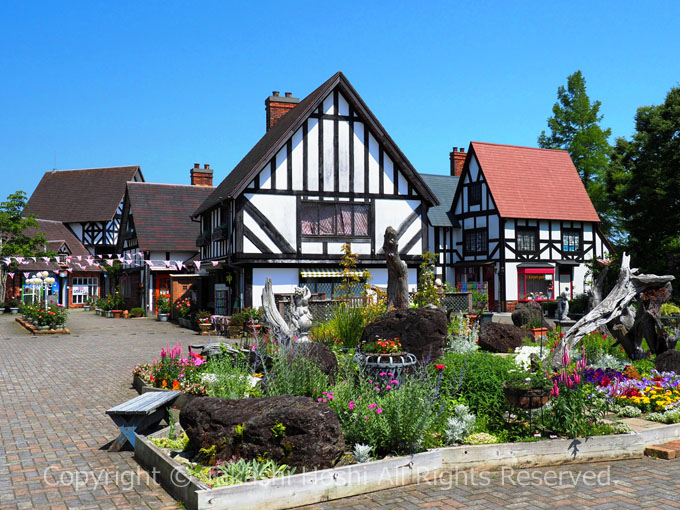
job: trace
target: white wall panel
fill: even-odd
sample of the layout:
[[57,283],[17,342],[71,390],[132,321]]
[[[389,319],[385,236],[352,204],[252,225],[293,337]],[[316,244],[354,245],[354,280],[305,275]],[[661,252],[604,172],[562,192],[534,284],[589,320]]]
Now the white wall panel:
[[323,112],[326,114],[331,115],[335,114],[334,99],[334,95],[332,91],[324,100],[323,103]]
[[339,162],[339,191],[344,192],[349,192],[349,180],[350,182],[349,161],[350,157],[349,152],[349,121],[339,121],[338,126],[338,140]]
[[335,128],[333,120],[323,120],[323,164],[324,168],[323,171],[324,178],[323,187],[323,191],[335,191],[334,184],[335,167],[334,158],[334,136]]
[[354,192],[359,193],[364,193],[364,156],[365,152],[364,141],[364,125],[361,123],[355,123],[354,126],[354,183]]
[[347,101],[341,93],[339,93],[338,96],[338,104],[339,102],[338,109],[338,114],[344,116],[349,116],[349,105]]
[[319,191],[318,166],[318,161],[319,153],[318,151],[319,135],[318,123],[317,119],[309,119],[308,121],[307,145],[308,157],[308,189],[312,191]]
[[286,190],[288,187],[287,162],[287,148],[285,144],[280,151],[276,155],[275,163],[276,181],[276,188],[280,190]]
[[301,242],[301,250],[303,254],[323,254],[323,243],[319,242]]
[[383,180],[384,188],[384,193],[389,194],[394,194],[394,167],[392,161],[386,153],[383,156],[384,182]]
[[400,195],[406,195],[408,192],[408,182],[401,171],[399,172],[398,173],[398,191]]
[[379,184],[379,146],[372,134],[369,134],[369,193],[380,193]]
[[293,135],[292,140],[292,188],[295,190],[303,190],[303,145],[302,141],[303,137],[302,130],[300,127]]
[[[292,246],[296,246],[297,240],[297,225],[295,220],[296,200],[296,196],[256,194],[246,194],[245,196],[274,226]],[[280,250],[276,249],[276,253]]]
[[265,267],[263,268],[253,268],[252,301],[255,308],[262,306],[262,293],[267,277],[271,278],[272,282],[272,289],[274,293],[292,293],[294,289],[299,283],[299,268]]

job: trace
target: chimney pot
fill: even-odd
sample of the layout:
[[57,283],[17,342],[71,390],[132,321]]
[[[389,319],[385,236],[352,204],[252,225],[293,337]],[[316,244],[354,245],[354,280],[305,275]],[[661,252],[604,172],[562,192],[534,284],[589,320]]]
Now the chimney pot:
[[285,114],[296,106],[299,102],[299,98],[292,97],[292,92],[285,92],[285,97],[281,97],[278,91],[273,91],[271,96],[265,100],[266,120],[266,125],[267,131],[273,127]]
[[459,152],[465,153],[463,152],[465,152],[465,148],[461,147],[459,150]]
[[204,164],[204,168],[200,168],[200,164],[194,164],[194,168],[191,169],[190,173],[191,181],[191,185],[196,186],[204,186],[213,187],[213,171],[208,164]]
[[453,150],[450,154],[450,168],[451,176],[460,176],[462,173],[466,157],[465,151],[463,147],[453,147]]
[[273,90],[272,95],[275,97],[279,97],[279,91],[274,91]]
[[289,98],[292,97],[292,92],[285,92],[285,97]]
[[198,163],[194,163],[194,168],[200,168],[200,164]]
[[210,167],[210,165],[208,164],[204,164],[204,169],[209,169]]

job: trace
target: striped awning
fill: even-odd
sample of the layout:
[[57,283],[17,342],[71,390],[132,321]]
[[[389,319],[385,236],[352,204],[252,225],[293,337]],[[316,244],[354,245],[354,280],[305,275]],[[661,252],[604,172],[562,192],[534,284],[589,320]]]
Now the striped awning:
[[[342,278],[345,274],[341,268],[306,268],[300,270],[300,278]],[[363,270],[355,270],[350,272],[351,276],[363,277],[367,271]]]

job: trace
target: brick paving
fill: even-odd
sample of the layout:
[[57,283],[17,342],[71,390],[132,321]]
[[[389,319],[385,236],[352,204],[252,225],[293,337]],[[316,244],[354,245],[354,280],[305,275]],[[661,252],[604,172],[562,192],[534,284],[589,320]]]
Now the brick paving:
[[[110,453],[102,449],[118,435],[115,425],[105,414],[105,410],[136,395],[130,384],[132,366],[158,356],[160,348],[180,340],[184,346],[204,340],[187,330],[150,320],[121,320],[99,318],[90,313],[73,312],[69,324],[73,335],[34,337],[28,334],[8,315],[0,316],[0,503],[0,509],[91,509],[142,508],[167,509],[181,507],[136,464],[130,451]],[[438,481],[400,488],[304,507],[308,510],[376,508],[393,510],[473,508],[479,510],[506,508],[519,510],[596,508],[602,510],[644,508],[648,510],[680,510],[680,459],[667,461],[646,458],[638,460],[536,469],[531,471],[547,483],[526,482],[517,472],[477,474],[473,484],[471,472],[447,473]],[[589,473],[599,474],[606,483],[601,486],[593,485]],[[553,473],[564,473],[561,484],[555,485]]]

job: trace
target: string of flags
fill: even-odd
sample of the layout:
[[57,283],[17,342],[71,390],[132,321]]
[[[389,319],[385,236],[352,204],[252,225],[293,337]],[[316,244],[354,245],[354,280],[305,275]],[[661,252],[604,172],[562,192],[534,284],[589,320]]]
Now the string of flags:
[[[0,262],[8,267],[15,263],[19,266],[34,263],[41,261],[47,263],[54,262],[64,267],[54,271],[56,273],[65,270],[71,273],[76,267],[83,271],[87,271],[93,268],[100,268],[108,266],[113,266],[116,261],[128,268],[146,266],[180,271],[185,268],[190,270],[192,264],[198,272],[202,266],[202,261],[193,261],[186,263],[180,260],[176,260],[172,261],[168,260],[146,259],[138,254],[133,257],[129,255],[118,254],[114,255],[92,255],[84,256],[80,255],[74,256],[66,255],[31,257],[13,256],[3,257]],[[218,265],[220,261],[212,261],[210,262],[213,267]],[[8,272],[9,277],[14,278],[15,273]],[[24,272],[25,275],[29,274]]]

